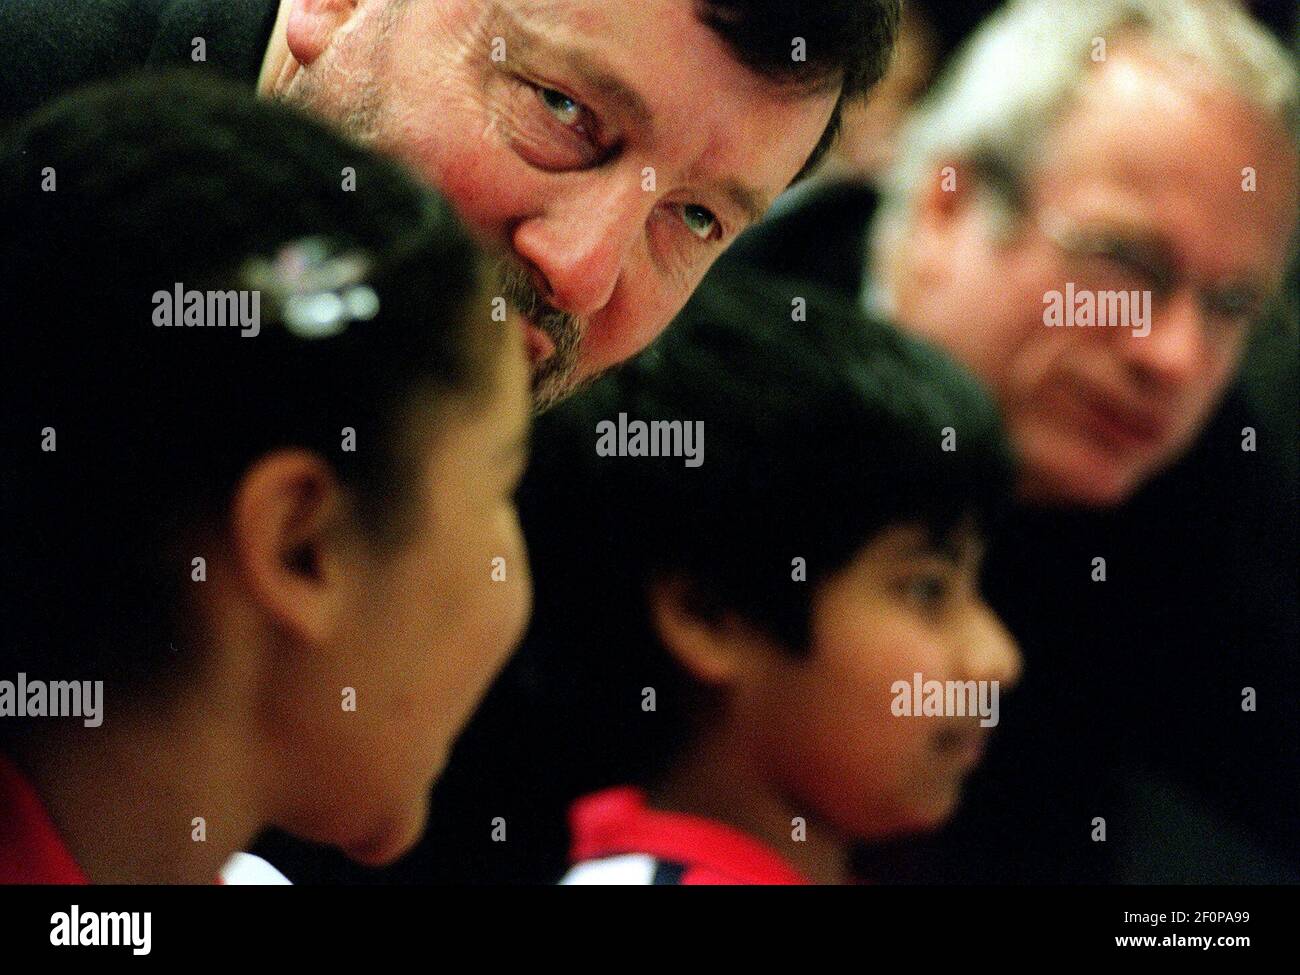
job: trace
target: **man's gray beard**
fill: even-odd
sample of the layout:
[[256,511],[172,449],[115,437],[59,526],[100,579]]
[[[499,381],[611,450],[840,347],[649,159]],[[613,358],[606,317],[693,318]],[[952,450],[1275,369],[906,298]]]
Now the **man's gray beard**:
[[575,381],[585,325],[579,318],[550,306],[538,294],[526,272],[512,261],[503,259],[497,264],[496,275],[501,294],[507,303],[552,340],[554,347],[553,355],[533,368],[532,381],[533,411],[540,414],[589,383],[590,379],[581,382]]

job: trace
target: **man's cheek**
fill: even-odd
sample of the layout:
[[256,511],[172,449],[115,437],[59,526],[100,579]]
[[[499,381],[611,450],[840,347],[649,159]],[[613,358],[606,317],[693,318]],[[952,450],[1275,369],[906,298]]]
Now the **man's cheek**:
[[1086,446],[1077,440],[1078,434],[1042,397],[1030,397],[1019,402],[1004,412],[1004,422],[1009,442],[1025,472],[1051,470],[1058,463]]
[[455,151],[445,152],[435,148],[423,164],[423,174],[450,202],[460,218],[473,233],[498,244],[506,226],[528,214],[527,196],[530,184],[527,173],[519,173],[502,150],[488,146],[467,152]]
[[661,333],[685,302],[666,301],[658,289],[659,283],[652,270],[633,266],[623,268],[619,282],[609,303],[588,321],[583,340],[578,379],[585,379],[595,376],[633,356],[647,346]]
[[457,92],[461,85],[450,83],[428,91],[406,91],[390,99],[379,133],[380,148],[400,158],[427,182],[449,196],[455,190],[467,197],[474,190],[491,186],[491,180],[503,176],[492,164],[495,154],[506,149],[493,129],[487,108],[479,97]]
[[1146,460],[1146,473],[1153,473],[1174,462],[1187,451],[1218,406],[1223,391],[1215,386],[1204,390],[1195,390],[1190,401],[1185,401],[1177,410],[1173,428],[1167,440],[1155,448]]
[[987,305],[955,310],[947,327],[948,337],[945,343],[949,350],[991,390],[998,394],[1017,386],[1022,386],[1042,370],[1033,366],[1044,359],[1045,329],[1039,317],[1040,300],[1031,293],[1007,289],[987,296]]
[[1168,463],[1178,458],[1191,444],[1218,409],[1229,386],[1237,374],[1244,354],[1246,339],[1243,333],[1240,341],[1231,349],[1223,353],[1195,379],[1189,382],[1183,390],[1182,402],[1170,408],[1171,416],[1176,417],[1170,438],[1162,447],[1160,461]]

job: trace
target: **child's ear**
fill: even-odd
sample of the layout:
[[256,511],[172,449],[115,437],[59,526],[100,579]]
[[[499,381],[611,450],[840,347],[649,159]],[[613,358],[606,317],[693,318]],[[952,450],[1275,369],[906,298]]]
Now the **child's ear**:
[[263,455],[247,470],[234,491],[230,507],[231,548],[249,599],[276,625],[307,646],[321,646],[344,608],[346,578],[337,549],[339,531],[348,510],[338,479],[321,458],[309,451],[290,449]]
[[721,687],[732,685],[757,662],[760,655],[756,642],[760,639],[753,628],[733,612],[721,609],[700,587],[682,576],[673,576],[652,582],[647,595],[651,619],[661,644],[693,678],[708,686]]
[[311,65],[327,49],[334,35],[351,17],[357,6],[357,0],[292,0],[285,26],[285,41],[294,58],[303,66]]

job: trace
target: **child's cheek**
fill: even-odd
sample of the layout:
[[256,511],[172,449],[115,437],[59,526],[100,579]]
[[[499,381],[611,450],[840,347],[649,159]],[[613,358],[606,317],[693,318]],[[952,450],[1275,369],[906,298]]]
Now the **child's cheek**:
[[852,694],[859,704],[850,715],[851,726],[845,729],[846,736],[866,746],[854,749],[851,758],[860,765],[855,775],[867,787],[894,793],[899,805],[908,805],[916,798],[905,794],[914,791],[912,783],[925,780],[933,757],[932,743],[939,719],[919,714],[910,692],[919,673],[922,681],[947,678],[949,667],[941,648],[927,628],[903,612],[876,615],[873,625],[859,626],[859,641],[852,654],[840,656],[833,682],[838,694]]

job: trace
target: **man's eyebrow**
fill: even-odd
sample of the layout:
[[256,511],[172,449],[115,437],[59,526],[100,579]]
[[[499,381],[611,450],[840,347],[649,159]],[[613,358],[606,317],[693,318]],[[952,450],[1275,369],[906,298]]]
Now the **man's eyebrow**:
[[762,193],[735,180],[729,179],[721,182],[720,187],[729,200],[746,215],[751,225],[759,222],[770,208],[771,204]]
[[[501,30],[513,35],[513,42],[522,50],[525,57],[563,63],[597,94],[618,107],[620,112],[647,129],[653,129],[653,116],[643,97],[605,65],[585,52],[560,45],[523,23],[515,13],[499,3],[494,7],[494,16]],[[766,195],[733,179],[726,179],[718,184],[722,192],[746,217],[749,225],[759,222],[772,204]]]
[[898,554],[902,559],[919,561],[929,559],[939,559],[945,561],[957,561],[955,553],[949,548],[927,540],[917,540],[901,547]]
[[[1163,268],[1179,268],[1182,264],[1177,247],[1157,231],[1146,227],[1126,222],[1112,221],[1102,221],[1094,237],[1109,238],[1131,246],[1142,260],[1155,262]],[[1265,298],[1281,286],[1281,278],[1276,284],[1270,283],[1268,273],[1252,269],[1244,269],[1239,272],[1231,273],[1207,282],[1216,288],[1246,288],[1260,298]]]
[[547,62],[560,62],[581,78],[595,92],[606,100],[615,104],[622,113],[641,126],[649,128],[652,122],[652,115],[643,97],[609,67],[587,52],[561,45],[526,25],[511,11],[497,3],[493,14],[500,19],[502,30],[512,35],[513,43],[523,50],[524,55]]

